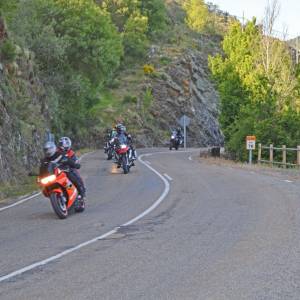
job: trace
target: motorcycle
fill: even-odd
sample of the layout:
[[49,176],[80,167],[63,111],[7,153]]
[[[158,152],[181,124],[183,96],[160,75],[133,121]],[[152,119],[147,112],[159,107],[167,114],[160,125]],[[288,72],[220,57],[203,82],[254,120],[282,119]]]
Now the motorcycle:
[[104,148],[104,153],[108,154],[107,155],[107,160],[111,160],[115,155],[115,146],[113,144],[113,139],[110,139],[112,140],[106,142],[106,144]]
[[45,197],[49,198],[53,209],[57,216],[61,219],[67,218],[70,209],[74,207],[75,212],[83,212],[85,209],[85,203],[83,199],[79,196],[78,191],[74,184],[69,180],[66,174],[69,171],[60,169],[58,164],[53,162],[47,162],[42,165],[40,169],[40,173],[37,180],[39,185],[42,189],[42,193],[43,193]]
[[116,150],[115,148],[116,156],[116,162],[119,168],[120,167],[122,166],[124,174],[128,174],[130,170],[130,169],[134,164],[134,162],[132,154],[132,150],[130,146],[123,141],[118,140],[120,139],[115,139],[115,144]]
[[176,132],[173,132],[171,136],[170,141],[169,150],[172,150],[174,147],[177,151],[179,147],[183,142],[182,138],[177,135]]

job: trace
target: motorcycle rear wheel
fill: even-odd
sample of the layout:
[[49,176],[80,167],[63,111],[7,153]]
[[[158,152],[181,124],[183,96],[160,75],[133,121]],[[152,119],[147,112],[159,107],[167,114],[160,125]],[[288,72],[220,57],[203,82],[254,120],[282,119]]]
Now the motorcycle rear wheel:
[[82,199],[78,199],[77,197],[76,201],[75,206],[74,208],[75,212],[80,213],[84,211],[85,209],[85,201]]
[[57,193],[54,192],[50,194],[50,199],[52,207],[57,216],[61,219],[63,219],[67,218],[68,214],[68,212],[66,204],[62,195],[57,194]]

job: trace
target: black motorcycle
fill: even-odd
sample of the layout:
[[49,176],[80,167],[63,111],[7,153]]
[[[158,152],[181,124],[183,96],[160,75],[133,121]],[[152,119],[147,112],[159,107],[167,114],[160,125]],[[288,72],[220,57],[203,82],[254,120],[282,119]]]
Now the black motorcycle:
[[116,154],[115,149],[116,151],[115,146],[113,142],[113,138],[112,140],[106,142],[104,149],[104,153],[108,154],[107,155],[107,160],[110,160],[115,157]]
[[178,149],[181,144],[182,146],[183,140],[184,139],[180,136],[178,136],[176,132],[173,132],[171,136],[170,141],[169,149],[172,150],[174,147],[177,151]]

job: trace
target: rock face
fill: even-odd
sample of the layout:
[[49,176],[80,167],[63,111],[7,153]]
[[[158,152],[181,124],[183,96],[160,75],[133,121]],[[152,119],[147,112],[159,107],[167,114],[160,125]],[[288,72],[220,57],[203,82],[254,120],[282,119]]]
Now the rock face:
[[[218,120],[219,110],[219,96],[210,78],[210,74],[208,67],[207,52],[195,49],[187,49],[182,56],[176,57],[170,65],[164,68],[163,79],[154,80],[151,84],[154,98],[154,103],[152,107],[153,113],[157,113],[157,120],[159,123],[159,127],[166,130],[178,126],[178,119],[184,114],[191,118],[191,123],[187,130],[188,146],[211,146],[222,145],[224,141],[220,128]],[[203,39],[196,41],[200,45],[205,45],[208,41],[204,36]],[[214,54],[219,49],[209,49],[210,54]]]
[[[0,60],[0,185],[10,182],[22,182],[28,172],[37,166],[42,153],[41,153],[45,130],[48,124],[47,108],[45,104],[46,95],[43,87],[33,75],[33,62],[30,54],[26,53],[22,49],[18,49],[18,53],[16,59],[12,62],[4,62]],[[1,36],[0,45],[7,36],[3,33],[4,27],[1,27]]]

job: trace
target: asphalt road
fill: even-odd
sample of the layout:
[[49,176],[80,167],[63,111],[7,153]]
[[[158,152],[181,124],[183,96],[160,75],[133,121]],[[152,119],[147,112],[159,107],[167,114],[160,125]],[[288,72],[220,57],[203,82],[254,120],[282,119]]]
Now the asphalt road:
[[[124,175],[112,167],[112,163],[105,161],[103,153],[97,152],[86,156],[83,161],[82,173],[88,187],[88,202],[86,212],[72,215],[66,220],[57,219],[47,199],[38,197],[22,204],[0,212],[0,299],[196,299],[300,299],[300,183],[285,181],[284,177],[267,175],[243,169],[212,165],[197,160],[197,152],[156,153],[142,158],[149,166],[164,176],[164,180],[146,166],[139,162],[129,175]],[[43,260],[45,264],[5,280],[4,276]],[[158,200],[162,202],[145,216],[141,214],[154,204]],[[120,226],[138,216],[141,218],[127,226]],[[75,248],[87,241],[94,242],[79,249]],[[53,257],[64,252],[64,256]],[[67,249],[74,249],[69,254]],[[112,230],[111,234],[103,236]]]

